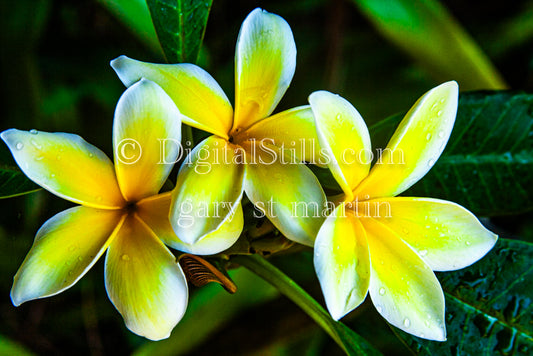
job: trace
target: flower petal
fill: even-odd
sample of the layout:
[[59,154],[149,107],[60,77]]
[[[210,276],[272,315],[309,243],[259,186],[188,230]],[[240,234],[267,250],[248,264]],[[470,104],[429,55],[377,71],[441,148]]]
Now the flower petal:
[[399,125],[381,156],[377,161],[367,178],[360,184],[354,193],[359,197],[369,198],[391,196],[398,195],[409,188],[426,174],[440,156],[450,136],[456,116],[458,101],[458,87],[456,82],[451,81],[434,88],[422,96],[412,107]]
[[11,296],[13,304],[17,306],[29,300],[51,296],[59,293],[75,284],[94,264],[106,249],[116,227],[120,225],[122,213],[118,210],[103,210],[78,206],[59,213],[47,221],[38,231],[33,246],[15,276]]
[[258,8],[252,11],[246,18],[242,24],[237,42],[235,60],[236,81],[235,94],[235,116],[233,128],[245,128],[257,121],[270,115],[289,86],[295,71],[296,59],[296,48],[292,32],[287,22],[278,15],[272,14]]
[[111,61],[111,65],[123,83],[128,87],[144,77],[156,83],[163,88],[172,99],[183,115],[182,119],[184,123],[197,128],[226,138],[232,124],[233,116],[233,109],[227,97],[216,81],[204,69],[192,64],[157,64],[138,61],[125,56],[121,56]]
[[170,220],[175,232],[184,243],[193,244],[199,241],[205,236],[217,230],[230,214],[234,213],[242,198],[243,192],[243,179],[245,172],[244,165],[235,163],[239,153],[225,140],[215,136],[211,136],[196,146],[182,166],[178,175],[177,183],[172,195]]
[[326,302],[327,308],[334,320],[338,320],[361,304],[366,297],[368,291],[370,278],[370,263],[368,246],[366,240],[366,234],[360,222],[353,215],[346,212],[344,208],[344,204],[340,204],[326,220],[320,229],[314,247],[314,265]]
[[323,166],[325,161],[321,155],[312,109],[308,106],[302,106],[287,110],[259,121],[244,131],[242,139],[260,141],[264,139],[270,139],[275,146],[281,147],[294,153],[299,160]]
[[171,197],[170,193],[165,193],[155,197],[151,197],[141,201],[137,205],[138,209],[137,211],[138,215],[150,228],[158,238],[162,240],[166,245],[183,252],[191,253],[197,255],[210,255],[219,253],[231,247],[238,239],[243,229],[243,214],[241,205],[238,204],[233,214],[226,215],[227,217],[216,230],[206,235],[200,240],[193,244],[189,244],[182,241],[175,233],[169,221],[169,214],[171,201]]
[[[426,198],[398,197],[370,200],[368,203],[371,208],[371,215],[392,230],[413,248],[434,271],[449,271],[466,267],[477,261],[490,251],[496,242],[498,236],[483,227],[474,215],[459,205],[448,201]],[[390,215],[383,211],[385,206]],[[376,208],[381,206],[380,213]]]
[[112,209],[122,208],[124,201],[120,193],[112,163],[104,153],[94,146],[88,143],[78,135],[62,133],[50,133],[33,130],[29,132],[12,129],[2,132],[1,137],[8,146],[21,170],[34,182],[56,195],[70,201],[95,208]]
[[311,94],[309,99],[316,123],[316,128],[320,145],[325,151],[329,160],[328,165],[333,175],[346,195],[346,200],[351,201],[353,197],[352,191],[368,174],[372,157],[370,138],[365,122],[356,109],[346,100],[339,96],[326,91],[318,91]]
[[371,270],[370,293],[372,301],[378,311],[388,322],[406,332],[422,338],[433,340],[442,341],[446,339],[444,316],[445,309],[443,292],[439,282],[430,268],[419,256],[392,231],[380,223],[371,218],[366,217],[360,219],[367,233],[367,238],[371,259]]
[[296,242],[310,246],[313,246],[316,235],[324,219],[323,215],[326,205],[325,195],[317,179],[308,167],[300,163],[294,163],[295,158],[290,156],[282,150],[263,141],[259,143],[249,143],[244,146],[247,156],[246,174],[244,188],[248,197],[272,222],[287,238]]
[[185,312],[188,299],[188,290],[185,276],[172,254],[149,230],[134,214],[130,214],[109,247],[105,262],[105,280],[107,293],[111,301],[124,318],[127,327],[133,332],[152,340],[160,340],[168,337],[174,327],[181,319]]
[[119,100],[116,108],[113,129],[113,141],[116,173],[120,188],[125,199],[129,201],[137,201],[145,197],[157,194],[163,185],[169,174],[180,151],[181,129],[180,113],[171,99],[156,83],[143,79],[127,89]]

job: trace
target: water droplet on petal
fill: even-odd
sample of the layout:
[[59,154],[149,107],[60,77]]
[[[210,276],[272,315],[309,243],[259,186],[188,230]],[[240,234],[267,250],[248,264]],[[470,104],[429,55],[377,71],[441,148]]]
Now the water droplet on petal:
[[437,113],[437,117],[438,115],[440,117],[443,113],[442,109],[441,111],[440,109]]
[[428,251],[426,250],[421,250],[419,253],[421,257],[423,257],[427,255]]
[[469,246],[472,244],[468,241],[467,241],[464,243],[468,246]]
[[125,255],[121,255],[123,256],[121,257],[123,261],[129,261],[130,259],[130,258],[127,254],[123,254]]
[[55,174],[52,173],[50,176],[51,178],[55,178]]
[[409,328],[411,324],[410,320],[407,318],[405,318],[403,322],[404,326],[407,328]]
[[42,148],[42,147],[38,142],[33,139],[31,139],[30,142],[33,146],[39,150],[43,149]]
[[15,147],[16,147],[17,150],[22,150],[24,148],[24,144],[22,142],[18,142]]
[[381,287],[379,290],[379,294],[382,295],[386,294],[385,293],[385,288]]
[[428,166],[431,167],[434,165],[435,161],[436,160],[430,159],[428,162]]
[[88,156],[90,157],[88,158],[90,158],[94,157],[93,156],[92,152],[91,154],[90,152]]
[[428,141],[431,139],[432,135],[431,133],[427,133],[426,138],[427,142]]
[[444,132],[442,129],[440,132],[439,130],[438,136],[439,138],[443,138],[444,136]]
[[40,161],[45,157],[41,156],[36,156],[34,159],[37,161]]
[[382,308],[380,305],[377,305],[376,308],[379,313],[381,313],[383,309]]
[[32,129],[28,132],[30,132],[30,134],[37,135],[38,133],[38,131],[34,129]]

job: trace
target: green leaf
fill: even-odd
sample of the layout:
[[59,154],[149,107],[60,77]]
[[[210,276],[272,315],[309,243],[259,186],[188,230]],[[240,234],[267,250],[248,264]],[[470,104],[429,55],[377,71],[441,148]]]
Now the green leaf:
[[34,354],[21,345],[18,344],[4,336],[0,335],[0,355],[9,355],[26,356],[30,356],[34,355]]
[[519,241],[500,239],[495,248],[484,258],[472,266],[457,272],[438,274],[446,296],[446,323],[448,334],[446,342],[442,343],[423,340],[397,330],[394,332],[417,354],[440,355],[524,355],[533,353],[533,267],[531,263],[533,259],[533,244]]
[[459,82],[462,88],[470,90],[477,89],[504,89],[506,85],[494,66],[474,41],[446,9],[436,0],[424,0],[420,1],[402,0],[353,0],[360,10],[374,25],[380,33],[427,69],[432,74],[441,80],[455,79]]
[[[478,215],[489,216],[520,213],[533,208],[533,191],[530,187],[533,183],[533,95],[517,92],[474,92],[461,94],[456,122],[445,151],[427,175],[402,195],[440,198],[452,201],[464,206]],[[403,116],[396,115],[380,122],[370,128],[373,147],[384,147]]]
[[149,10],[145,0],[97,0],[103,5],[122,22],[131,29],[134,34],[155,52],[160,52],[161,50],[154,27],[151,19]]
[[4,166],[0,166],[0,199],[18,196],[34,192],[41,188],[28,179],[21,171],[16,168],[12,167]]
[[207,340],[211,334],[223,327],[233,318],[251,308],[271,300],[280,295],[277,291],[267,283],[258,279],[251,273],[243,268],[230,272],[232,280],[237,284],[238,288],[235,294],[228,294],[221,286],[212,284],[195,291],[190,300],[185,316],[176,327],[169,338],[156,342],[147,342],[133,353],[134,356],[153,355],[166,356],[164,355],[175,356],[189,354],[198,346]]
[[280,270],[258,255],[241,255],[232,257],[232,261],[245,267],[274,286],[284,295],[290,299],[312,318],[319,326],[323,328],[342,349],[347,355],[380,355],[381,353],[370,344],[362,337],[341,322],[333,320],[327,311],[306,292],[290,278]]
[[213,0],[196,1],[198,0],[147,0],[148,7],[161,45],[166,56],[167,62],[172,63],[183,62],[196,63],[204,35],[208,17]]

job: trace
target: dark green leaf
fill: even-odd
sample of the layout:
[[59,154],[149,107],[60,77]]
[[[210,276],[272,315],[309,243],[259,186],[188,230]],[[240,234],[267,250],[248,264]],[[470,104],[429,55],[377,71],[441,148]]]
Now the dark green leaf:
[[148,7],[160,42],[168,62],[173,63],[181,62],[196,63],[204,35],[208,17],[211,8],[212,0],[197,1],[195,0],[147,0]]
[[464,88],[473,89],[502,89],[507,86],[496,69],[481,49],[441,3],[436,0],[425,0],[421,1],[401,0],[378,1],[368,0],[353,0],[360,10],[374,25],[381,34],[405,52],[424,67],[432,74],[442,80],[448,80],[454,77]]
[[[445,150],[435,165],[426,176],[402,195],[442,198],[453,201],[464,206],[478,215],[488,216],[519,213],[533,208],[533,129],[533,95],[513,92],[473,92],[460,94],[458,114],[452,134]],[[370,128],[373,147],[384,147],[403,116],[394,116],[380,122]]]
[[232,257],[232,261],[245,267],[278,289],[280,293],[289,298],[314,320],[342,349],[347,355],[382,355],[379,351],[366,340],[343,323],[333,320],[327,311],[314,299],[289,277],[276,267],[263,258],[257,255],[237,255]]
[[442,343],[423,340],[397,330],[394,331],[416,353],[432,355],[524,355],[533,353],[533,267],[530,263],[533,259],[533,244],[519,241],[500,239],[494,249],[484,258],[472,266],[456,272],[439,274],[446,298],[446,323],[448,334],[446,342]]
[[12,197],[21,195],[33,192],[40,189],[40,188],[26,177],[21,171],[16,168],[9,167],[5,166],[0,166],[0,199]]

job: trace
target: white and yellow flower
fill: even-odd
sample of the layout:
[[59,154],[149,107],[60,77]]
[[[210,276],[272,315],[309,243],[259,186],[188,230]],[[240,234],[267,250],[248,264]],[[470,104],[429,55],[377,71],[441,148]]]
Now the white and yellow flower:
[[316,127],[321,147],[326,150],[330,159],[329,167],[344,193],[339,204],[321,227],[315,243],[314,264],[330,314],[337,320],[361,304],[369,291],[373,303],[380,314],[391,324],[418,337],[441,341],[446,339],[444,316],[445,308],[443,291],[433,271],[449,271],[466,267],[484,256],[495,244],[497,236],[483,227],[473,214],[457,204],[447,201],[427,198],[397,197],[424,176],[438,159],[448,140],[454,124],[457,109],[458,89],[456,82],[447,82],[431,90],[421,97],[408,112],[374,166],[370,169],[370,137],[363,119],[350,103],[337,95],[322,91],[312,93],[309,99],[316,121]]
[[185,313],[188,297],[188,290],[185,277],[174,256],[162,242],[177,245],[181,243],[172,230],[168,218],[171,197],[170,192],[158,194],[173,166],[158,164],[162,158],[170,162],[177,158],[178,149],[168,149],[164,157],[160,157],[160,138],[170,138],[179,141],[181,137],[180,114],[174,103],[159,86],[147,80],[142,80],[126,90],[117,104],[113,129],[113,140],[115,164],[100,150],[76,135],[63,133],[52,133],[11,129],[3,132],[1,136],[10,149],[18,165],[29,178],[53,194],[80,205],[61,212],[50,219],[40,228],[31,249],[14,278],[11,299],[16,306],[30,300],[55,295],[71,287],[86,273],[107,250],[105,261],[105,283],[109,298],[123,317],[128,328],[138,334],[154,340],[166,338]]
[[[243,23],[238,37],[235,59],[235,111],[218,83],[206,72],[193,64],[155,64],[141,62],[122,56],[110,63],[124,84],[128,87],[143,77],[158,83],[174,101],[183,115],[184,123],[213,134],[198,145],[192,152],[192,164],[182,166],[172,200],[171,222],[177,234],[191,246],[198,246],[209,235],[224,227],[231,216],[242,216],[241,200],[244,192],[257,207],[262,210],[279,230],[290,239],[303,244],[312,245],[323,218],[316,215],[317,207],[321,211],[325,203],[325,196],[316,178],[308,168],[299,162],[316,159],[319,146],[311,144],[317,140],[312,112],[309,106],[299,107],[270,116],[288,87],[294,74],[296,59],[296,48],[290,27],[283,18],[257,8],[250,13]],[[219,247],[229,246],[237,239],[242,229],[235,222],[230,230],[234,232],[232,238],[226,233],[223,238],[210,240]],[[183,223],[183,207],[195,218],[189,223]],[[297,157],[298,164],[286,164]]]

